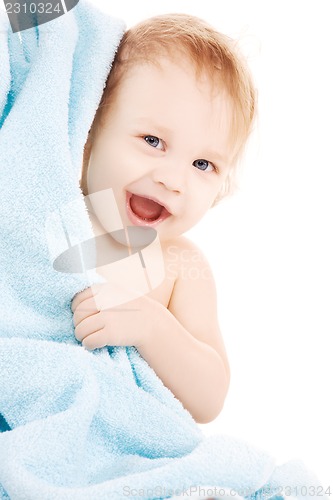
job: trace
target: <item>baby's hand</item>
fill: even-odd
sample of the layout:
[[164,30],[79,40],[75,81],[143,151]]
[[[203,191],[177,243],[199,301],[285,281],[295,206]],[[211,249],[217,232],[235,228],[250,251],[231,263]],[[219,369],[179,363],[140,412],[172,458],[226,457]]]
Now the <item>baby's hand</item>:
[[152,330],[152,326],[157,323],[154,320],[159,304],[148,297],[143,296],[116,307],[107,309],[105,307],[101,310],[96,306],[102,302],[106,305],[108,289],[107,284],[98,284],[86,289],[82,292],[76,294],[72,302],[73,320],[75,328],[75,337],[82,342],[83,346],[90,350],[103,347],[107,345],[114,346],[134,346],[138,347],[143,346],[149,337]]

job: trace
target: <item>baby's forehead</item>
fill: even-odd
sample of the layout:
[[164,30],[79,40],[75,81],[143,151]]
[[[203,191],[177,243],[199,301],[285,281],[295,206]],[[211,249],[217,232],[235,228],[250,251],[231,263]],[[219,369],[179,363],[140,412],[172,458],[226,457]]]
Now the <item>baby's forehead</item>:
[[175,79],[175,83],[177,83],[177,69],[181,72],[186,71],[194,85],[202,88],[209,89],[209,100],[224,98],[232,101],[232,96],[228,89],[228,82],[222,75],[221,71],[204,64],[204,62],[196,61],[185,55],[178,49],[173,51],[165,51],[161,52],[160,57],[141,58],[129,60],[122,72],[120,84],[124,84],[127,80],[136,76],[139,70],[140,75],[144,77],[149,81],[151,77],[152,71],[156,70],[165,75],[172,72]]
[[[126,92],[133,92],[133,87],[137,86],[137,92],[151,92],[152,98],[156,97],[156,107],[160,104],[163,99],[168,97],[175,89],[174,96],[177,100],[181,93],[184,99],[184,103],[194,95],[200,101],[204,99],[208,104],[213,102],[215,107],[221,106],[221,102],[228,101],[232,104],[232,98],[227,88],[226,83],[220,75],[208,73],[203,66],[195,66],[192,61],[169,56],[164,56],[156,60],[135,61],[127,67],[122,76],[119,88],[123,89],[122,95],[126,97]],[[194,99],[193,106],[197,105]],[[168,102],[172,106],[173,102]]]

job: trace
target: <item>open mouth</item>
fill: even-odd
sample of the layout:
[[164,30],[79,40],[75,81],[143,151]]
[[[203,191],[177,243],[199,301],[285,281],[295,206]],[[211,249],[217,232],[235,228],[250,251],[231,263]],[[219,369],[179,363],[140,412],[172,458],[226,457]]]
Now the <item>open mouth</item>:
[[126,195],[126,201],[127,211],[129,218],[133,224],[138,225],[143,225],[150,226],[155,225],[163,221],[171,215],[165,207],[155,200],[144,196],[141,196],[127,192]]

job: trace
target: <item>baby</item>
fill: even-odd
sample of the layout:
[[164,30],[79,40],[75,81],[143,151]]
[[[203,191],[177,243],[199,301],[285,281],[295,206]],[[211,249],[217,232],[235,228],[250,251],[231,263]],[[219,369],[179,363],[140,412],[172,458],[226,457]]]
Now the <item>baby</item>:
[[[230,382],[229,363],[218,323],[215,284],[208,263],[198,248],[182,235],[196,224],[210,208],[229,192],[237,164],[252,127],[255,111],[255,93],[251,77],[246,65],[236,51],[235,42],[216,31],[200,19],[184,14],[173,14],[151,18],[128,30],[123,37],[86,142],[82,169],[81,188],[85,197],[111,188],[124,227],[135,226],[154,229],[157,233],[164,261],[165,275],[161,283],[142,296],[135,298],[121,307],[97,308],[92,287],[77,294],[72,303],[75,336],[89,350],[106,346],[135,346],[142,356],[198,423],[211,422],[222,410]],[[101,218],[88,208],[95,235],[104,233],[112,214],[106,210]],[[127,244],[109,232],[108,242],[110,253]]]

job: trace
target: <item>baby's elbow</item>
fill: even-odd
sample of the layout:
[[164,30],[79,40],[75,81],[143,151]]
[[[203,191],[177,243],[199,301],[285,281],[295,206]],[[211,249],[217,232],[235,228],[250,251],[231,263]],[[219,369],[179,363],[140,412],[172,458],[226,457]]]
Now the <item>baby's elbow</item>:
[[227,385],[227,390],[223,392],[222,396],[214,401],[214,404],[210,407],[201,408],[199,412],[195,415],[193,415],[194,420],[199,424],[207,424],[211,422],[217,418],[221,413],[223,409],[226,398],[228,387]]
[[193,416],[194,420],[199,424],[207,424],[211,422],[217,418],[220,414],[223,408],[223,403],[221,407],[220,405],[219,407],[214,409],[214,411],[206,411],[200,412],[200,414]]
[[195,414],[191,413],[194,419],[198,424],[206,424],[211,422],[217,418],[223,410],[227,395],[229,390],[230,382],[230,369],[223,364],[222,370],[221,368],[218,375],[217,380],[211,385],[212,391],[206,391],[206,394],[209,395],[208,399],[197,408]]
[[197,424],[207,424],[213,421],[218,415],[213,416],[203,415],[205,416],[201,416],[198,418],[194,418],[194,419]]

